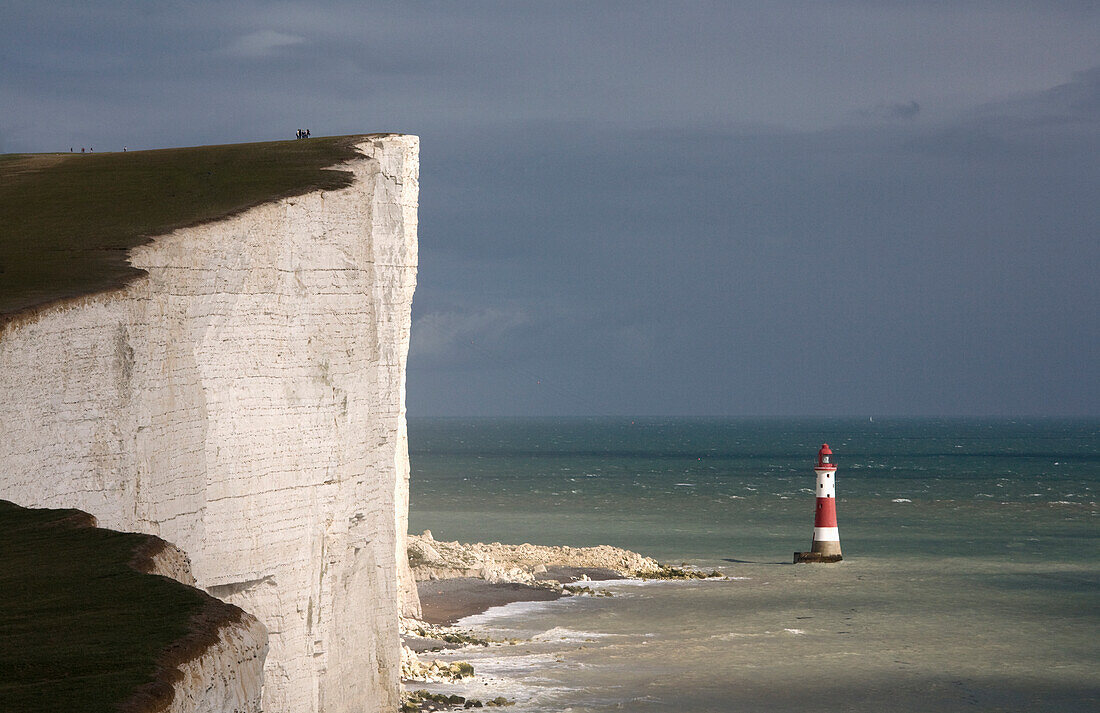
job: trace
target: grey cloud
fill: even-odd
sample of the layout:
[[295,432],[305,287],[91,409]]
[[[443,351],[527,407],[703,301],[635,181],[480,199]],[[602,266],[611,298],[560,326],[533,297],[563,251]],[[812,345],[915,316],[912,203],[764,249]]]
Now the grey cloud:
[[233,56],[248,58],[255,58],[268,56],[282,48],[302,44],[306,41],[304,37],[272,30],[261,30],[243,35],[234,39],[226,49],[226,53]]
[[[20,149],[48,146],[64,129],[59,96],[77,96],[119,116],[93,129],[108,144],[121,144],[139,130],[172,145],[275,137],[301,112],[324,115],[308,122],[328,132],[382,128],[412,131],[505,127],[534,121],[583,122],[627,129],[716,124],[772,124],[813,131],[842,120],[868,96],[904,96],[941,112],[959,110],[960,97],[1005,93],[1007,88],[1044,86],[1053,73],[1067,74],[1095,56],[1095,15],[1073,7],[1056,11],[1020,4],[1000,12],[968,4],[908,4],[902,7],[852,1],[767,5],[706,2],[683,4],[648,2],[523,4],[510,2],[419,3],[269,2],[163,4],[134,2],[42,3],[13,1],[0,28],[0,54],[7,72],[0,79],[0,126],[25,102],[38,101],[44,115],[10,138]],[[218,51],[254,32],[306,38],[306,43],[267,56],[263,62],[247,62]],[[127,119],[151,92],[146,111],[174,102],[159,124]],[[237,49],[260,52],[272,46],[255,37]]]
[[525,310],[516,308],[484,307],[471,310],[439,310],[419,315],[413,326],[413,347],[420,358],[440,358],[453,359],[456,352],[461,352],[471,344],[476,344],[481,349],[497,347],[501,341],[508,338],[510,332],[530,322],[530,317]]
[[986,103],[978,107],[972,114],[973,121],[997,122],[1009,128],[1031,125],[1081,124],[1093,130],[1100,121],[1100,65],[1086,70],[1074,72],[1069,81],[1041,91],[1022,92],[1012,97]]
[[1073,73],[1070,81],[1040,91],[1022,92],[1010,97],[984,103],[950,121],[931,125],[930,131],[916,135],[906,144],[910,149],[933,155],[954,155],[998,162],[1010,156],[1029,157],[1034,160],[1054,154],[1079,154],[1082,147],[1095,148],[1100,132],[1100,67]]
[[893,104],[882,108],[883,115],[889,118],[896,119],[913,119],[920,113],[921,109],[919,103],[914,100],[906,103]]
[[[764,414],[795,413],[1097,413],[1100,384],[1080,378],[1100,357],[1094,281],[1100,162],[1097,76],[1095,49],[1100,17],[1093,4],[796,2],[781,4],[739,3],[291,2],[10,2],[0,30],[0,138],[12,151],[186,145],[287,138],[301,125],[320,135],[382,130],[421,134],[420,269],[408,383],[411,414],[575,413]],[[818,351],[807,346],[824,329],[837,348]]]
[[[502,342],[495,356],[525,373],[570,380],[589,400],[543,395],[527,381],[500,374],[500,363],[474,353],[463,356],[464,373],[484,374],[451,385],[450,413],[498,408],[504,396],[557,413],[578,413],[595,400],[626,413],[801,413],[828,404],[826,412],[1033,413],[1040,402],[1057,413],[1089,413],[1100,397],[1096,387],[1076,380],[1100,342],[1100,330],[1080,307],[1097,303],[1086,266],[1100,259],[1093,235],[1100,213],[1090,188],[1100,184],[1100,137],[1004,133],[1001,128],[1024,113],[1007,107],[993,124],[976,124],[973,116],[924,124],[902,122],[810,132],[692,127],[624,132],[572,123],[466,134],[464,141],[425,149],[425,169],[444,190],[422,196],[422,286],[415,310],[437,310],[457,295],[488,306],[507,296],[534,310],[553,304],[556,315]],[[426,403],[447,378],[436,362],[428,367],[414,345],[410,357],[410,404]],[[838,348],[812,351],[805,346],[823,329]]]
[[921,113],[921,106],[917,101],[912,100],[908,102],[881,104],[869,109],[865,109],[855,112],[855,116],[865,119],[906,120],[913,120]]

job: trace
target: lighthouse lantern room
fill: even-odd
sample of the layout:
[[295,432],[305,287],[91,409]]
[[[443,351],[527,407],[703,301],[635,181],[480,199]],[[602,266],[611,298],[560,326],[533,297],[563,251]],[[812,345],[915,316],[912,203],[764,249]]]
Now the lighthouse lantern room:
[[795,552],[794,563],[809,562],[839,562],[842,558],[836,516],[835,493],[835,483],[836,465],[834,456],[828,444],[823,444],[819,450],[814,468],[816,477],[816,503],[814,531],[810,552]]

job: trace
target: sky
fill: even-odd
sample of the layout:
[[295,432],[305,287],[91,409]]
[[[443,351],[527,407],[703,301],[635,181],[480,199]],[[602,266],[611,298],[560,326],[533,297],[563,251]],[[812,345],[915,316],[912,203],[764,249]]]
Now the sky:
[[291,138],[299,126],[316,136],[385,131],[421,136],[420,253],[407,381],[409,416],[1098,416],[1100,404],[1100,2],[814,1],[798,2],[293,2],[1,2],[0,152],[137,149]]

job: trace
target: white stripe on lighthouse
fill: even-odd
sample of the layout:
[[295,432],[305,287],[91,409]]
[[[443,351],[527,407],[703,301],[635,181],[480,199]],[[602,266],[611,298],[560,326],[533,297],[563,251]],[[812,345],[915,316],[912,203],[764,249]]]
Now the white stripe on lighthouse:
[[814,532],[813,541],[835,541],[839,542],[839,535],[837,527],[815,527]]
[[817,490],[816,497],[835,497],[835,484],[832,478],[827,479],[819,478],[817,486]]

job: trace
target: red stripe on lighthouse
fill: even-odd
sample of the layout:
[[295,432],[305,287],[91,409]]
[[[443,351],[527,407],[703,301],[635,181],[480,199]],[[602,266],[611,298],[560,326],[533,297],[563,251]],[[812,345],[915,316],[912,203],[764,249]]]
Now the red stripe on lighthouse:
[[817,501],[814,527],[837,527],[835,498],[823,498],[819,497]]

